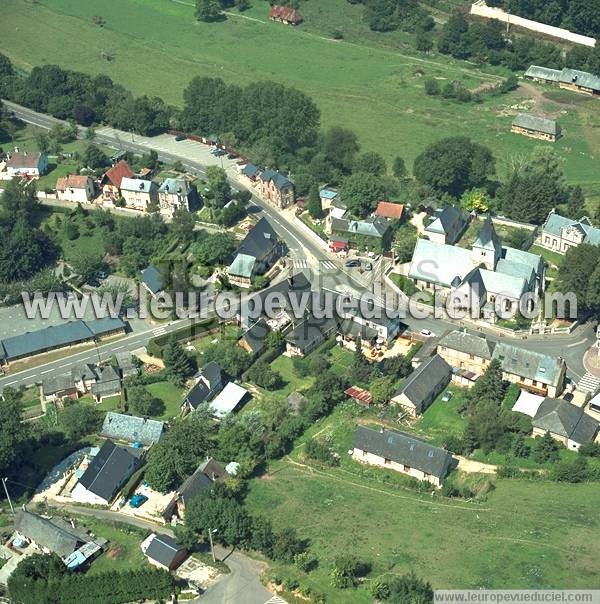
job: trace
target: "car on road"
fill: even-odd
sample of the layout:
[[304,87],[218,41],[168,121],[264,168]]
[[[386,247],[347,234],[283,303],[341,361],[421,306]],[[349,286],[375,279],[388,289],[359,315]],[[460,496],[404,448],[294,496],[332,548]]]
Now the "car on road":
[[453,392],[449,391],[446,391],[442,397],[441,401],[446,403],[448,402],[452,399],[453,395]]
[[221,156],[225,155],[225,151],[224,151],[221,149],[216,149],[213,154],[213,155],[217,157],[221,157]]
[[183,134],[179,134],[175,136],[175,141],[179,142],[180,141],[186,140],[187,137]]
[[364,270],[367,271],[371,271],[373,268],[373,266],[371,262],[366,262],[364,266]]
[[353,259],[346,261],[344,264],[345,267],[350,268],[355,267],[359,267],[360,265],[360,261],[355,259]]
[[421,329],[420,334],[421,335],[425,337],[435,337],[435,334],[429,330],[424,328],[425,329]]

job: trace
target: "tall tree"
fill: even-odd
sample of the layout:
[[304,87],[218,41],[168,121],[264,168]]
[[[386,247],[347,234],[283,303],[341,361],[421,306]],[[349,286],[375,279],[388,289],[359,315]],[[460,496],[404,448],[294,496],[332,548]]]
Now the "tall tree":
[[333,165],[344,173],[349,173],[352,169],[356,155],[359,149],[359,146],[356,134],[351,130],[335,126],[327,130],[324,137],[324,146],[326,155],[328,159]]
[[163,350],[163,360],[165,365],[165,369],[170,379],[177,384],[181,384],[194,372],[194,367],[191,359],[178,341],[171,339],[166,345]]
[[309,213],[313,219],[317,219],[322,218],[323,214],[323,210],[318,185],[313,185],[310,190],[309,195],[307,208]]
[[374,210],[378,202],[386,196],[386,188],[381,179],[374,175],[366,173],[358,172],[347,177],[343,182],[340,193],[350,213],[360,218],[364,218]]
[[194,239],[195,215],[184,208],[180,208],[175,210],[171,224],[171,230],[173,234],[177,239],[179,241],[183,243],[189,243]]
[[3,476],[17,472],[20,465],[21,457],[21,448],[28,434],[28,425],[21,423],[22,406],[21,403],[21,397],[17,391],[10,387],[5,387],[2,392],[3,400],[0,400],[0,475]]
[[354,164],[354,171],[359,172],[364,172],[378,176],[385,174],[387,170],[387,165],[385,160],[378,152],[366,152],[356,157]]

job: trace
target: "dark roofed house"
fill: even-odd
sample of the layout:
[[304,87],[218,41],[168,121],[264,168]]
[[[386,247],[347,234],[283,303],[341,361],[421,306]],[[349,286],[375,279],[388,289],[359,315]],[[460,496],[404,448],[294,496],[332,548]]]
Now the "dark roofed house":
[[435,211],[432,221],[426,226],[425,231],[430,240],[437,243],[453,245],[460,237],[468,225],[469,220],[467,212],[460,208],[453,206],[446,206],[445,208]]
[[211,489],[216,481],[227,479],[229,475],[223,466],[218,462],[212,458],[207,458],[196,470],[192,475],[188,477],[176,491],[175,496],[168,505],[162,515],[165,520],[170,522],[173,516],[177,515],[180,519],[184,519],[185,509],[186,505],[194,498]]
[[301,13],[292,7],[286,6],[273,5],[270,9],[269,14],[269,19],[275,21],[295,26],[299,24],[303,21],[303,17]]
[[108,365],[100,368],[98,379],[91,387],[91,393],[99,404],[103,399],[121,394],[122,390],[122,384],[119,372],[113,365]]
[[437,487],[441,485],[452,465],[453,461],[451,453],[405,433],[386,429],[377,430],[364,426],[358,426],[354,438],[352,457],[360,462],[379,466],[401,472],[419,480],[429,482]]
[[107,438],[130,443],[139,443],[146,446],[150,446],[160,441],[164,434],[164,422],[115,412],[108,412],[105,417],[100,435]]
[[227,270],[231,282],[242,287],[250,287],[255,276],[265,274],[284,253],[284,249],[277,236],[267,219],[263,217],[257,223],[248,233],[240,245],[233,261]]
[[560,135],[561,130],[556,121],[528,114],[519,114],[514,119],[511,126],[511,132],[520,134],[534,138],[555,142]]
[[286,348],[286,352],[291,356],[304,356],[310,353],[338,329],[338,322],[333,318],[317,319],[311,316],[300,323],[285,336]]
[[141,450],[128,448],[115,445],[111,440],[106,440],[98,452],[91,460],[87,468],[71,493],[71,499],[84,503],[100,505],[109,505],[115,498],[119,491],[135,471],[142,465]]
[[385,218],[381,216],[372,216],[362,220],[354,220],[342,218],[337,218],[330,214],[327,218],[325,224],[325,228],[330,236],[330,248],[334,241],[340,242],[340,234],[351,247],[362,247],[363,238],[367,238],[382,249],[386,249],[389,245],[391,237],[391,227],[389,221]]
[[141,283],[153,297],[163,291],[164,287],[164,279],[157,267],[150,265],[141,271],[140,275]]
[[18,534],[36,545],[45,553],[55,553],[61,558],[66,558],[79,548],[82,541],[78,536],[68,531],[51,520],[25,510],[19,510],[15,516],[14,522],[15,530]]
[[556,440],[560,442],[569,449],[577,450],[584,443],[593,442],[598,434],[599,422],[582,410],[584,409],[562,399],[550,398],[546,397],[542,402],[532,420],[533,430],[533,436],[543,436],[547,431]]
[[79,394],[75,383],[70,373],[47,378],[42,381],[42,395],[45,401],[54,401],[66,398],[77,399]]
[[105,337],[114,335],[124,333],[127,327],[123,320],[117,317],[106,317],[85,321],[86,325],[94,337]]
[[197,408],[200,404],[210,401],[216,394],[222,390],[223,386],[222,372],[220,367],[216,362],[212,361],[204,366],[194,377],[195,383],[183,400],[181,405],[183,414],[190,412]]
[[248,163],[241,169],[240,173],[248,178],[254,182],[257,178],[260,172],[260,169],[252,163]]
[[600,94],[600,77],[585,71],[567,68],[561,70],[551,69],[535,65],[531,65],[525,72],[525,77],[542,82],[558,83],[559,87],[565,89],[587,94],[594,95]]
[[243,349],[252,354],[259,354],[265,349],[265,339],[267,335],[271,330],[264,318],[260,318],[252,324],[250,328],[243,334],[238,343]]
[[452,375],[452,367],[442,358],[436,354],[417,368],[409,377],[402,387],[393,395],[391,402],[398,404],[413,417],[422,414],[449,383]]
[[151,565],[170,571],[175,570],[187,557],[188,553],[186,549],[178,544],[174,539],[166,535],[152,533],[141,543],[141,549]]
[[272,202],[279,208],[283,209],[293,204],[295,200],[294,185],[285,175],[275,170],[265,170],[260,174],[259,181],[260,190],[263,197]]

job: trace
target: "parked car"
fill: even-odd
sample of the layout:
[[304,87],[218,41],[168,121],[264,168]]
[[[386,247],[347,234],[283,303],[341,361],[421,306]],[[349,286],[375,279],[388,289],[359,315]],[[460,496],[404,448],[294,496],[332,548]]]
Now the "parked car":
[[419,334],[425,337],[435,337],[435,334],[429,330],[427,329],[422,329]]
[[373,266],[371,262],[366,262],[364,266],[364,270],[367,271],[371,271],[373,268]]
[[355,267],[359,267],[360,265],[360,261],[355,259],[352,259],[345,262],[345,267],[350,268]]
[[442,402],[448,403],[452,398],[453,396],[453,392],[449,391],[446,391],[442,397]]
[[183,134],[179,134],[175,136],[175,141],[181,141],[186,140],[187,137]]
[[221,149],[216,149],[213,154],[214,155],[217,157],[221,157],[221,156],[225,155],[225,152]]
[[142,494],[135,494],[130,500],[129,505],[133,508],[138,508],[145,503],[148,499],[148,497]]
[[227,156],[228,159],[234,159],[238,156],[234,153],[228,153]]

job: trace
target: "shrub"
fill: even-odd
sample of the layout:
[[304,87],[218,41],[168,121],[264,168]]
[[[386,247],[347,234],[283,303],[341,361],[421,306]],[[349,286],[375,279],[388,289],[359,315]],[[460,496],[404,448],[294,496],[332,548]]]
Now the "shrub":
[[436,79],[432,78],[427,78],[424,83],[425,91],[427,95],[434,96],[439,95],[441,91],[440,84]]

